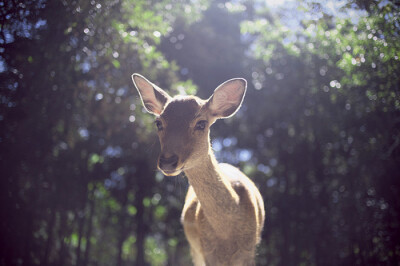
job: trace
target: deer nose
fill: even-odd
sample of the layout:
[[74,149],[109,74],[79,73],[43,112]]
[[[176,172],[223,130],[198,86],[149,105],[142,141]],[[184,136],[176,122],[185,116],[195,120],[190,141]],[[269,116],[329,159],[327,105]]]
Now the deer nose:
[[164,170],[175,170],[177,166],[178,162],[178,156],[175,154],[171,154],[173,155],[169,156],[168,157],[163,154],[161,154],[159,160],[159,167]]

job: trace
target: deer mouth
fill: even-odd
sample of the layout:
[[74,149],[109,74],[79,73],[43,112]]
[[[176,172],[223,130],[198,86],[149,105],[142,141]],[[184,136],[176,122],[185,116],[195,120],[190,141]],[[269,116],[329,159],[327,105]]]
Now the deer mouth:
[[159,157],[158,162],[158,169],[162,171],[166,176],[174,176],[179,175],[182,171],[180,161],[178,156],[174,154],[169,154],[169,156],[165,156],[165,154],[161,154]]
[[169,176],[175,176],[179,175],[182,171],[181,169],[173,169],[175,170],[167,169],[160,169],[163,173],[164,175]]

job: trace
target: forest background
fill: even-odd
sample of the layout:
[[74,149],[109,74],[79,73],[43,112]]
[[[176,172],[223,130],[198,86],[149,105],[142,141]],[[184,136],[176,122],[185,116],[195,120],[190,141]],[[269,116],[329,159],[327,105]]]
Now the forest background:
[[168,178],[156,171],[156,159],[159,147],[152,116],[145,112],[131,80],[131,73],[140,73],[172,94],[195,94],[206,99],[220,83],[235,76],[248,79],[248,91],[241,110],[235,117],[217,122],[212,129],[213,148],[219,160],[236,165],[255,181],[265,199],[266,221],[256,265],[400,265],[400,43],[399,4],[388,0],[298,1],[234,0],[230,1],[184,0],[147,1],[143,0],[24,0],[0,1],[0,265],[190,265],[189,249],[179,219],[187,186],[184,176]]

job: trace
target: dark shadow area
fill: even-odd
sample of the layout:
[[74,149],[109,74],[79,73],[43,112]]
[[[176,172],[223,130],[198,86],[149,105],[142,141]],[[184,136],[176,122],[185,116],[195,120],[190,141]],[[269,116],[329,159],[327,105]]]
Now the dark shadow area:
[[79,0],[73,1],[0,1],[0,265],[139,265],[190,265],[189,248],[180,223],[180,215],[188,184],[184,176],[165,177],[155,169],[159,148],[153,117],[145,112],[131,80],[131,73],[141,73],[171,94],[195,94],[205,99],[225,80],[236,77],[247,78],[248,88],[242,108],[233,118],[217,122],[212,129],[213,147],[219,160],[239,167],[256,183],[265,200],[266,218],[262,241],[258,249],[257,265],[398,265],[400,258],[400,17],[400,6],[393,1],[280,1],[272,5],[265,1],[143,1],[135,0],[117,1]]

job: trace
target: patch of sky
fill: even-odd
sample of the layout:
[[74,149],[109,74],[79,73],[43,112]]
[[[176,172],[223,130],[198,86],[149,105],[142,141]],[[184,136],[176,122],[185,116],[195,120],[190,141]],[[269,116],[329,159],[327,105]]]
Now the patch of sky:
[[[0,60],[0,73],[5,71],[6,69],[4,61],[1,59]],[[1,50],[0,52],[2,52]]]
[[238,151],[238,157],[239,161],[245,162],[250,160],[253,154],[250,150],[244,149],[242,149]]
[[107,148],[103,151],[102,155],[106,157],[115,157],[117,158],[121,156],[123,151],[122,152],[122,148],[118,146],[107,146]]
[[237,144],[237,138],[233,137],[228,137],[230,138],[224,138],[222,142],[222,143],[224,147],[228,147],[233,146]]
[[122,87],[124,88],[119,88],[116,93],[116,95],[122,97],[120,96],[125,96],[127,94],[128,90],[126,87]]
[[46,25],[47,23],[47,21],[42,19],[39,19],[36,23],[34,27],[37,29],[41,28],[41,27]]
[[102,93],[97,93],[95,96],[95,100],[98,101],[102,100],[104,96],[103,95]]
[[263,164],[259,164],[258,163],[257,168],[260,172],[262,172],[267,175],[270,173],[271,173],[271,168],[268,166]]
[[[279,0],[275,1],[265,1],[265,5],[275,13],[280,13],[282,24],[289,28],[291,32],[295,32],[297,30],[304,30],[301,22],[305,20],[310,21],[316,21],[322,19],[324,13],[339,19],[349,18],[353,24],[357,24],[360,18],[367,16],[367,12],[356,8],[347,8],[345,7],[348,2],[340,0],[339,1],[331,0],[326,1],[318,0],[320,1],[308,0],[303,1],[287,0]],[[315,6],[315,4],[320,4],[320,8],[314,10],[309,6]],[[285,37],[284,42],[289,43],[296,40],[294,40]],[[385,0],[380,3],[381,6],[385,6],[389,1]],[[259,4],[260,5],[264,4],[261,0]],[[284,11],[283,13],[278,11]]]
[[14,42],[14,37],[8,30],[4,29],[3,32],[4,40],[3,42],[3,38],[0,43],[4,43],[5,40],[5,43],[10,43]]
[[87,140],[89,137],[89,132],[86,128],[80,127],[78,130],[78,132],[81,138],[85,140]]
[[216,140],[215,138],[212,142],[212,147],[214,151],[215,152],[219,152],[221,151],[223,146],[222,145],[222,139],[218,138]]
[[276,177],[272,177],[270,178],[266,181],[267,187],[271,187],[276,185],[278,181]]
[[88,81],[87,82],[87,86],[93,89],[94,89],[96,84],[95,80],[90,80]]
[[269,161],[269,165],[273,167],[275,167],[278,163],[277,159],[273,158],[272,157]]
[[110,178],[107,178],[104,182],[105,187],[108,189],[112,189],[114,188],[119,189],[123,189],[126,185],[125,179],[120,169],[116,170],[118,171],[113,171],[110,176]]
[[91,68],[91,66],[89,62],[83,62],[81,65],[82,72],[85,73],[89,72]]

